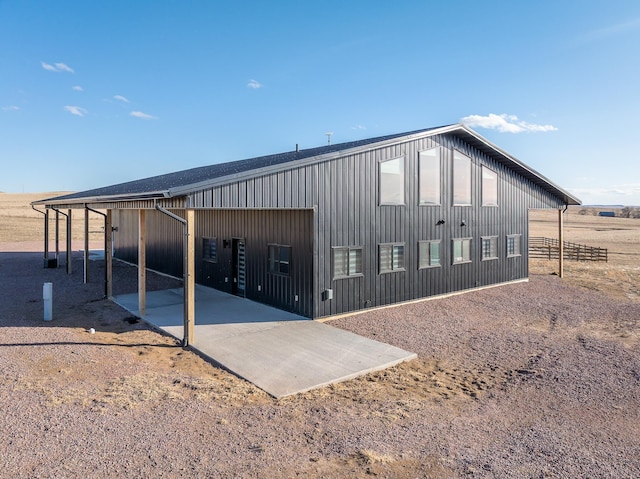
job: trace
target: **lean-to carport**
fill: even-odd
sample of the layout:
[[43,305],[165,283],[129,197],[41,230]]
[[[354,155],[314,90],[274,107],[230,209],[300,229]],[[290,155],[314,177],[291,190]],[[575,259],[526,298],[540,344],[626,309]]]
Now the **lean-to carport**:
[[[195,234],[195,215],[193,209],[185,209],[182,198],[165,200],[165,194],[142,194],[140,198],[116,196],[88,198],[84,197],[79,199],[61,197],[54,200],[43,200],[32,203],[32,208],[44,215],[44,249],[45,267],[57,267],[59,254],[59,229],[58,222],[60,213],[66,217],[67,228],[66,241],[67,273],[71,274],[71,234],[72,210],[84,210],[84,283],[90,282],[89,243],[89,212],[104,216],[105,286],[105,297],[112,297],[113,274],[112,267],[112,209],[133,209],[138,211],[139,224],[138,231],[138,310],[141,317],[145,315],[146,303],[146,250],[147,236],[145,219],[147,210],[156,210],[180,222],[184,228],[184,259],[183,278],[184,282],[183,345],[187,346],[193,342],[195,319]],[[54,260],[49,259],[49,210],[56,211],[55,226],[56,232],[55,243],[56,251]],[[169,208],[185,210],[185,219],[171,212]],[[45,206],[45,211],[36,210],[37,205]],[[60,209],[68,209],[67,214],[61,212]]]

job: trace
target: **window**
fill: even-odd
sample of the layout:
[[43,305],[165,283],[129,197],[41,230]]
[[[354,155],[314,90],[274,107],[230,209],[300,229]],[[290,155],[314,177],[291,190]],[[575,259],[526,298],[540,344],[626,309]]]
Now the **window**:
[[467,156],[456,150],[454,150],[453,161],[453,205],[471,205],[472,201],[471,186],[471,159]]
[[211,238],[203,237],[203,247],[202,258],[203,260],[215,263],[217,262],[217,238]]
[[497,173],[488,168],[483,166],[482,169],[482,206],[498,206],[498,188]]
[[381,205],[403,205],[405,201],[404,196],[404,157],[394,159],[385,161],[379,163],[379,193]]
[[440,266],[440,240],[434,240],[430,241],[419,241],[418,246],[419,263],[418,268],[421,269]]
[[459,238],[457,239],[453,239],[453,263],[456,264],[470,262],[471,260],[471,238]]
[[291,246],[287,246],[274,244],[269,244],[268,263],[268,271],[271,273],[285,275],[289,276],[290,271]]
[[481,254],[482,260],[489,260],[498,259],[497,247],[498,245],[498,236],[490,236],[488,237],[482,237],[481,242]]
[[338,279],[358,276],[362,276],[363,272],[363,248],[360,246],[353,246],[349,247],[333,247],[333,279]]
[[440,192],[440,148],[439,147],[419,152],[419,205],[441,205]]
[[521,234],[515,234],[513,235],[507,235],[507,257],[513,257],[521,255]]
[[404,244],[400,243],[398,244],[379,244],[379,273],[386,273],[404,270]]

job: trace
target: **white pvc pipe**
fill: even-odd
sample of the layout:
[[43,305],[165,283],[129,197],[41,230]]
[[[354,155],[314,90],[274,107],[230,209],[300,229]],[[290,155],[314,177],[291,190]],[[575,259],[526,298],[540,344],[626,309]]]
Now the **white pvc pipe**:
[[44,311],[44,321],[52,321],[52,314],[53,292],[53,284],[50,282],[43,284],[43,289]]

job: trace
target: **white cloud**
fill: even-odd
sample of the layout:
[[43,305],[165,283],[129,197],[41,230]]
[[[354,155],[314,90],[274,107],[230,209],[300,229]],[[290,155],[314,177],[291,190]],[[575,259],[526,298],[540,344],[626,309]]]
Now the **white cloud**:
[[366,130],[367,128],[365,126],[361,125],[356,125],[351,127],[352,130]]
[[73,115],[82,117],[89,112],[85,109],[77,106],[65,106],[64,109],[71,113]]
[[64,63],[55,63],[55,67],[56,67],[58,71],[66,71],[64,72],[74,73],[74,70]]
[[247,87],[254,89],[258,89],[263,87],[263,85],[257,81],[253,79],[248,82]]
[[501,114],[499,115],[491,113],[487,116],[477,115],[470,115],[465,117],[460,120],[464,125],[471,127],[477,127],[487,129],[494,129],[503,132],[513,133],[532,132],[542,132],[555,131],[558,129],[551,125],[541,125],[527,122],[519,119],[516,115]]
[[13,105],[9,105],[9,106],[2,107],[2,110],[5,111],[18,111],[20,108],[17,106]]
[[133,111],[129,114],[132,116],[143,119],[148,120],[156,119],[158,118],[154,116],[140,111]]
[[121,101],[125,103],[130,103],[130,101],[125,97],[121,95],[115,95],[113,98],[117,100]]
[[41,62],[41,64],[42,68],[49,71],[60,72],[65,72],[74,73],[74,70],[70,67],[64,63],[56,63],[53,65],[49,64],[45,62]]
[[72,90],[77,91],[81,91],[79,92],[83,91],[83,88],[81,86],[74,86],[73,85]]

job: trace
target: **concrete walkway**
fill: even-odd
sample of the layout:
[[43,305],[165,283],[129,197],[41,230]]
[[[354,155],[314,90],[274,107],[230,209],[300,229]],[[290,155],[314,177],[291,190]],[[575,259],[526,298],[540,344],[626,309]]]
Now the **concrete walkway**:
[[[237,375],[251,382],[276,398],[283,397],[352,378],[415,358],[416,354],[296,315],[269,306],[198,285],[196,289],[196,322],[193,347],[201,353]],[[147,292],[145,321],[181,340],[183,336],[183,298],[181,289]],[[138,316],[138,300],[136,293],[114,297],[116,303]]]

